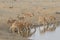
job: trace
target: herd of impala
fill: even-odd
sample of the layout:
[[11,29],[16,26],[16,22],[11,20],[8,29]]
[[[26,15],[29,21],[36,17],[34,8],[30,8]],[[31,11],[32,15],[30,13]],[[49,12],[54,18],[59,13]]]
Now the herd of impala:
[[[14,33],[17,33],[23,36],[28,36],[36,31],[36,27],[33,26],[36,25],[30,22],[26,21],[25,22],[26,18],[30,17],[28,18],[34,17],[34,14],[30,12],[21,13],[23,14],[23,16],[19,16],[19,13],[17,16],[18,20],[16,19],[8,19],[7,23],[11,26],[10,27],[9,30]],[[54,30],[56,27],[57,22],[55,17],[51,15],[49,15],[45,14],[47,15],[42,15],[38,16],[38,20],[37,18],[38,22],[38,25],[43,25],[39,27],[41,31],[42,26],[43,27],[43,31],[40,32],[42,32]],[[34,30],[31,34],[31,29],[34,29],[35,31]]]

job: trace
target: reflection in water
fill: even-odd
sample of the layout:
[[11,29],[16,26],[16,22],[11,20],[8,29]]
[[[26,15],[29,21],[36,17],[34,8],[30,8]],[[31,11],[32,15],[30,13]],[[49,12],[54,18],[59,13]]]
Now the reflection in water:
[[[41,34],[44,34],[49,31],[50,32],[56,31],[55,30],[57,27],[57,25],[54,26],[53,23],[51,26],[50,24],[48,28],[44,28],[44,26],[36,27],[36,31],[31,37],[27,37],[30,39],[39,40],[41,38]],[[32,29],[32,31],[33,31],[33,30]]]
[[[32,36],[28,37],[28,39],[39,40],[42,39],[45,40],[46,38],[45,37],[47,37],[47,35],[49,35],[50,33],[49,34],[46,34],[47,31],[52,32],[52,31],[55,31],[56,28],[52,27],[52,28],[49,28],[49,30],[46,30],[44,31],[44,28],[43,27],[40,27],[40,28],[39,27],[36,27],[36,32]],[[40,34],[44,34],[44,36]],[[40,30],[40,29],[42,29]],[[50,31],[50,30],[52,30]],[[33,30],[32,30],[33,31]],[[42,31],[43,31],[43,32]],[[44,38],[44,39],[43,38]]]
[[22,33],[20,33],[21,36],[27,38],[28,39],[39,40],[41,38],[41,34],[44,34],[49,31],[50,32],[56,31],[54,30],[58,27],[56,25],[55,27],[52,23],[52,25],[49,25],[48,29],[46,26],[36,26],[35,28],[35,25],[32,29],[31,28],[27,34],[27,31],[22,31]]
[[44,27],[43,26],[37,27],[34,28],[36,29],[31,29],[28,34],[28,36],[26,31],[22,33],[24,34],[21,36],[26,37],[29,39],[32,39],[37,38],[35,40],[39,39],[36,37],[40,37],[40,34],[43,34],[47,32],[47,31],[52,32],[50,31],[55,31],[56,27],[52,27],[52,26],[53,25],[49,26],[49,28],[44,29]]
[[[28,37],[28,39],[32,39],[37,40],[38,38],[36,37],[39,37],[39,26],[38,28],[37,26],[36,31],[31,37]],[[32,29],[32,31],[33,31],[33,30]]]
[[41,34],[44,34],[46,32],[46,28],[42,26],[38,28],[40,29],[39,30]]
[[50,27],[49,25],[48,31],[55,31],[56,27],[54,25],[54,28],[52,24]]
[[55,31],[56,27],[56,25],[52,24],[47,27],[49,28],[45,27],[40,27],[39,31],[40,29],[40,33],[45,33],[47,31]]
[[20,31],[20,35],[23,37],[29,37],[33,35],[36,31],[36,28],[31,28],[33,29],[29,29],[27,32],[27,30],[23,31],[25,29],[23,29],[21,33]]
[[[20,33],[21,36],[26,37],[31,37],[32,35],[38,35],[38,32],[41,34],[43,34],[47,32],[48,30],[50,32],[55,31],[56,27],[53,25],[49,25],[48,29],[46,26],[35,27],[27,31],[29,31],[28,34],[26,29],[26,31],[22,31],[22,33]],[[37,33],[37,34],[36,34],[36,33]]]

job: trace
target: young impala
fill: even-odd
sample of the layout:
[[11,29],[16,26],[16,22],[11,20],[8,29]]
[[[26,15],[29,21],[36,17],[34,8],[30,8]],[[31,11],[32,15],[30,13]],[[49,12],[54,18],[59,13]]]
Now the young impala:
[[[41,29],[40,30],[43,32],[45,32],[48,27],[48,23],[44,16],[39,16],[38,21],[39,24],[44,26],[39,28]],[[43,29],[42,30],[42,28],[43,28]]]
[[49,15],[45,17],[48,23],[48,25],[50,25],[48,28],[48,30],[51,30],[56,29],[57,21],[56,23],[56,18],[54,16],[50,15]]

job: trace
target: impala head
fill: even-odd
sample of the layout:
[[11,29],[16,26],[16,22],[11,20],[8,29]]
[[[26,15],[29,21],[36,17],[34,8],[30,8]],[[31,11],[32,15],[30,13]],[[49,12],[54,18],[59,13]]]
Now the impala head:
[[25,16],[16,15],[18,16],[16,17],[20,20],[24,20],[25,18]]
[[33,17],[35,15],[33,13],[29,12],[24,12],[23,15],[29,17]]
[[7,23],[10,24],[14,23],[16,20],[12,19],[8,19]]

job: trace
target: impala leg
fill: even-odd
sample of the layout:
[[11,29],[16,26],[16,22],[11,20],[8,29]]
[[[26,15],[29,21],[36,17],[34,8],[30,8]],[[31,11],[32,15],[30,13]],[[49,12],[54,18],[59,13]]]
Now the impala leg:
[[20,29],[18,27],[18,34],[20,34]]
[[26,26],[27,35],[25,36],[28,36],[29,27],[28,29]]
[[9,31],[12,32],[12,27],[11,28],[10,26]]
[[14,33],[15,32],[15,28],[11,26],[9,29],[10,31]]
[[57,29],[56,28],[56,24],[54,22],[53,26],[53,30]]

